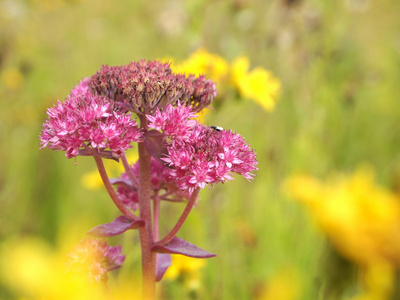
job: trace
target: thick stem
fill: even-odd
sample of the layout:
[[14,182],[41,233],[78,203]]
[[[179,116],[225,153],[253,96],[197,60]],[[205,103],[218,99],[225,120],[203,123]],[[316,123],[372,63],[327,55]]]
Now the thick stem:
[[201,189],[197,188],[193,192],[189,198],[188,202],[182,214],[176,224],[166,236],[161,240],[157,242],[155,243],[159,245],[164,245],[171,241],[175,236],[178,232],[187,218],[194,205],[200,190]]
[[[151,185],[150,178],[151,174],[150,165],[150,155],[146,150],[143,143],[138,143],[139,153],[139,196],[140,218],[145,221],[145,225],[139,229],[140,238],[142,255],[142,289],[143,299],[147,300],[151,300],[155,299],[156,269],[156,253],[150,250],[154,243],[153,239],[152,224],[151,199]],[[147,129],[147,119],[141,115],[141,128],[145,130]]]
[[119,200],[118,196],[113,188],[106,171],[101,157],[95,152],[97,151],[93,151],[93,156],[95,160],[99,173],[102,179],[103,183],[107,190],[110,197],[113,201],[114,203],[123,214],[133,220],[139,220],[139,218],[135,215]]

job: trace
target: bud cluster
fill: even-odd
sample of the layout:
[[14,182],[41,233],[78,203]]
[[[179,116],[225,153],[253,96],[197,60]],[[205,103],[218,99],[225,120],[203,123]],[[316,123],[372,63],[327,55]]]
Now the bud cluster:
[[112,66],[104,65],[96,74],[92,76],[90,83],[90,88],[98,94],[106,96],[114,101],[122,108],[140,114],[151,114],[158,108],[162,109],[169,104],[175,105],[181,103],[191,107],[193,111],[197,112],[209,105],[216,96],[216,92],[215,83],[207,79],[203,76],[195,77],[194,75],[176,74],[172,73],[169,63],[162,63],[158,61],[146,61],[142,60],[123,66]]

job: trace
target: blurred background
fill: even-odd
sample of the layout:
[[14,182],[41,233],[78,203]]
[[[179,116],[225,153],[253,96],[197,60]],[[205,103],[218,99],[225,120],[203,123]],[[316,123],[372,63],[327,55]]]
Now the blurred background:
[[[400,92],[400,2],[396,0],[350,0],[328,1],[304,0],[193,0],[114,1],[100,0],[0,0],[0,248],[3,254],[0,276],[0,299],[19,299],[21,290],[10,278],[14,274],[4,266],[5,255],[21,238],[36,237],[55,253],[66,239],[77,244],[93,226],[113,220],[118,214],[103,188],[95,189],[88,187],[83,178],[95,169],[94,159],[79,157],[76,162],[65,158],[64,153],[40,149],[38,138],[47,108],[58,100],[62,101],[82,78],[93,74],[104,64],[119,65],[142,59],[168,59],[182,63],[200,48],[225,59],[229,66],[238,56],[248,57],[251,69],[260,67],[267,70],[281,82],[274,109],[266,110],[255,101],[248,101],[227,82],[215,104],[215,111],[208,113],[204,123],[238,131],[256,150],[259,161],[259,170],[254,181],[250,183],[241,178],[202,192],[199,203],[178,235],[219,256],[205,261],[196,271],[195,282],[190,285],[184,276],[172,277],[159,284],[160,299],[326,299],[323,294],[324,278],[323,259],[326,255],[326,238],[316,226],[303,207],[287,196],[282,187],[287,177],[300,172],[323,179],[333,173],[351,173],[361,165],[368,164],[375,172],[377,182],[394,195],[400,194],[400,108],[398,103]],[[128,261],[117,276],[139,273],[140,260],[137,233],[109,239],[112,244],[121,244]],[[165,206],[165,227],[178,216],[183,207],[176,204]],[[352,297],[363,289],[356,282],[343,297]],[[24,257],[19,257],[18,263],[24,265]]]

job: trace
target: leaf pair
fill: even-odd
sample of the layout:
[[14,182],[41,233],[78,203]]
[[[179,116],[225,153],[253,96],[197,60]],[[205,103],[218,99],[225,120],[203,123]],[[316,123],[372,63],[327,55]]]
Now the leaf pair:
[[[157,253],[156,278],[159,282],[168,268],[171,264],[171,254],[178,254],[196,258],[208,258],[216,256],[216,255],[200,248],[178,237],[174,237],[167,243],[163,245],[155,243],[150,250]],[[110,223],[101,224],[91,229],[88,234],[95,237],[112,237],[121,234],[130,229],[137,229],[145,225],[143,220],[132,220],[125,216],[120,216]]]

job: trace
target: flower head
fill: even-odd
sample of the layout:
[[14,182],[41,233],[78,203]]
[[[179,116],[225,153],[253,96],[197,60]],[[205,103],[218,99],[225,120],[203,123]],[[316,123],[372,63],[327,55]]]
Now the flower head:
[[192,127],[197,124],[196,118],[195,114],[191,112],[191,108],[183,106],[178,104],[176,108],[171,105],[167,106],[162,112],[159,108],[154,115],[147,115],[147,118],[150,122],[149,127],[163,132],[171,140],[176,140],[187,139]]
[[233,179],[232,174],[236,173],[240,174],[249,180],[253,178],[252,172],[256,170],[257,161],[254,151],[244,140],[240,135],[229,130],[216,130],[210,127],[205,126],[192,119],[193,115],[189,112],[188,108],[181,106],[173,107],[171,106],[166,108],[163,112],[157,111],[154,115],[148,117],[150,122],[149,127],[161,130],[165,135],[164,141],[168,152],[165,157],[161,158],[169,168],[169,174],[176,182],[181,189],[191,192],[196,188],[203,188],[207,185],[211,185],[220,182],[224,182]]
[[68,254],[68,261],[66,265],[69,272],[75,273],[78,277],[91,282],[95,281],[99,282],[107,280],[107,272],[115,269],[121,267],[121,266],[125,259],[125,255],[121,255],[121,246],[115,246],[117,247],[109,246],[106,242],[97,239],[85,238],[78,245],[74,247],[73,251]]
[[195,75],[173,74],[169,64],[156,61],[146,61],[142,60],[138,62],[133,62],[125,66],[109,66],[105,65],[91,78],[89,86],[92,90],[113,100],[121,107],[137,113],[151,114],[158,108],[162,109],[169,104],[175,105],[181,103],[191,107],[193,111],[197,112],[209,105],[216,95],[215,83],[210,80],[206,80],[204,76],[195,77]]
[[397,196],[375,184],[373,178],[373,173],[362,168],[352,176],[337,178],[326,183],[322,183],[316,179],[306,176],[293,176],[288,180],[287,185],[289,192],[309,209],[319,226],[339,252],[344,256],[357,263],[367,265],[377,262],[385,261],[400,266],[400,204]]
[[269,111],[273,110],[277,98],[280,93],[281,87],[280,81],[270,72],[260,67],[255,68],[249,72],[249,67],[250,63],[248,57],[238,57],[232,64],[232,79],[233,83],[238,89],[242,96],[253,100],[263,107],[265,110]]
[[168,269],[165,274],[165,278],[169,280],[179,280],[183,282],[185,288],[192,290],[196,290],[200,288],[201,284],[201,269],[205,266],[206,262],[205,260],[186,256],[182,255],[172,255],[172,264]]
[[71,92],[65,102],[58,101],[57,105],[47,110],[48,118],[43,125],[42,131],[40,137],[42,148],[48,146],[50,149],[66,151],[66,157],[70,158],[82,154],[91,154],[86,152],[88,147],[99,150],[101,152],[106,149],[110,149],[112,157],[119,157],[122,152],[132,147],[130,143],[139,141],[142,133],[138,130],[136,122],[130,118],[130,114],[125,114],[121,112],[113,111],[113,105],[108,98],[93,94],[88,88],[89,79],[83,79]]
[[209,52],[204,49],[198,49],[186,60],[178,64],[172,65],[172,69],[176,72],[184,72],[194,74],[205,74],[212,80],[217,83],[219,88],[224,84],[228,77],[229,66],[227,61],[222,57],[218,55]]

